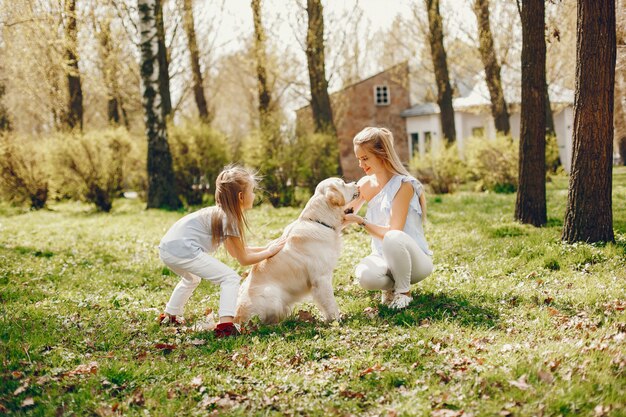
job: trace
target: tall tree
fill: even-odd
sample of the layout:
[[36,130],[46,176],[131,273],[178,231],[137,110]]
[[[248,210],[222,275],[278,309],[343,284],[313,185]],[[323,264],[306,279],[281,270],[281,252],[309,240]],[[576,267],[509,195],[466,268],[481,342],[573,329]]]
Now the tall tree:
[[[306,41],[306,52],[309,76],[311,97],[311,106],[313,117],[315,132],[327,134],[335,138],[337,137],[337,133],[333,118],[333,114],[330,99],[328,92],[328,83],[325,71],[324,19],[323,14],[323,7],[320,0],[307,0],[306,12],[307,10],[308,23]],[[339,152],[337,152],[338,164],[338,175],[342,175],[341,161]]]
[[501,68],[498,62],[494,47],[493,37],[490,27],[490,23],[489,0],[476,0],[474,4],[474,12],[477,18],[478,25],[479,45],[479,50],[485,70],[485,77],[491,100],[491,110],[496,130],[501,133],[507,135],[510,131],[510,125],[508,109],[503,92],[501,78]]
[[444,45],[443,23],[439,8],[439,0],[425,0],[427,9],[429,28],[429,41],[432,59],[435,75],[438,95],[437,100],[440,110],[440,120],[442,132],[444,137],[447,141],[452,142],[456,140],[456,133],[454,117],[454,111],[452,103],[452,89],[449,79],[449,75],[447,63],[447,57]]
[[175,180],[172,165],[172,159],[168,143],[165,119],[161,108],[162,102],[159,87],[159,61],[157,55],[158,45],[157,28],[158,0],[138,0],[141,62],[141,75],[143,91],[143,103],[147,138],[148,142],[147,168],[148,174],[148,186],[147,207],[176,209],[182,206],[175,189]]
[[615,145],[621,157],[622,164],[626,166],[626,0],[621,0],[617,2],[616,15],[616,41],[617,47],[615,85],[615,114],[614,118],[615,130]]
[[78,65],[78,55],[77,51],[78,47],[77,32],[76,0],[67,0],[65,3],[65,12],[67,19],[65,27],[65,54],[67,70],[68,92],[69,101],[67,111],[65,118],[66,125],[71,129],[78,128],[82,131],[83,125],[83,98],[80,73]]
[[255,41],[254,49],[256,61],[256,66],[258,97],[259,102],[258,107],[261,130],[265,132],[271,121],[271,91],[268,80],[267,69],[266,34],[262,24],[261,5],[261,0],[252,0],[251,5],[253,13]]
[[157,51],[159,75],[159,89],[162,100],[161,108],[164,119],[171,114],[172,110],[170,87],[169,64],[169,60],[166,43],[166,37],[163,14],[162,0],[155,0],[154,2],[156,10],[156,24],[158,44],[158,51]]
[[200,64],[199,51],[196,39],[196,32],[193,13],[193,0],[184,0],[183,10],[184,12],[184,26],[187,37],[189,49],[191,67],[193,79],[193,87],[194,97],[198,110],[200,118],[206,122],[210,122],[212,118],[209,112],[206,98],[204,93],[203,80]]
[[614,93],[616,53],[616,21],[615,0],[579,0],[577,10],[576,78],[574,112],[573,152],[567,204],[562,239],[567,242],[585,241],[589,242],[614,241],[612,222],[612,168]]
[[545,179],[545,97],[546,75],[545,69],[546,55],[546,47],[544,34],[545,22],[545,11],[544,0],[531,0],[523,2],[521,12],[522,34],[522,52],[521,56],[522,74],[522,92],[519,152],[519,187],[517,193],[515,212],[515,218],[523,223],[539,226],[545,225],[547,221]]

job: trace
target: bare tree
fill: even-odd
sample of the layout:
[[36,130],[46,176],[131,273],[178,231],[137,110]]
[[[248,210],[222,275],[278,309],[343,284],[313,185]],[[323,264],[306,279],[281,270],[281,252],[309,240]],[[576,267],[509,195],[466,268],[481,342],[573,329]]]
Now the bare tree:
[[[308,20],[306,42],[306,52],[309,76],[311,96],[311,106],[314,124],[314,129],[316,133],[324,133],[332,136],[337,137],[336,129],[333,118],[333,114],[330,99],[328,92],[328,83],[325,72],[324,27],[323,7],[320,0],[307,0],[307,6],[306,8]],[[338,165],[338,175],[342,175],[342,171],[340,155],[337,151]]]
[[83,126],[83,97],[80,73],[78,65],[78,56],[77,52],[78,48],[77,31],[76,0],[67,0],[65,4],[65,11],[67,18],[65,29],[65,46],[67,73],[68,89],[69,102],[65,119],[67,126],[71,129],[77,128],[82,130]]
[[213,116],[209,114],[207,102],[204,92],[203,79],[200,64],[199,51],[196,39],[196,32],[193,13],[193,0],[184,0],[184,26],[188,42],[191,68],[193,77],[193,87],[194,97],[200,118],[206,122],[210,122]]
[[176,209],[182,206],[176,192],[171,153],[169,148],[164,113],[160,108],[162,104],[159,86],[160,76],[158,54],[158,27],[159,0],[138,0],[139,23],[141,58],[141,77],[143,85],[143,103],[148,144],[147,166],[148,176],[147,208],[161,208]]
[[619,0],[616,12],[616,37],[617,49],[615,83],[615,114],[614,118],[615,132],[615,145],[620,155],[622,164],[626,166],[626,0]]
[[605,242],[614,241],[612,217],[612,165],[614,97],[616,52],[616,13],[614,0],[579,0],[577,11],[578,21],[576,54],[577,58],[572,164],[562,239],[570,243],[578,241],[595,242]]
[[261,130],[265,131],[270,124],[271,114],[271,104],[272,98],[267,73],[267,63],[266,40],[265,30],[262,23],[261,8],[261,0],[252,0],[251,5],[253,13],[254,25],[254,47],[256,62],[257,85],[258,91],[258,106]]
[[163,14],[163,0],[154,0],[156,11],[156,23],[158,43],[158,50],[157,54],[159,65],[159,89],[162,100],[161,108],[164,118],[170,115],[172,111],[171,95],[170,88],[169,60],[166,43],[166,35]]
[[546,75],[545,68],[546,50],[544,34],[545,20],[545,8],[543,0],[534,0],[523,3],[521,11],[522,29],[522,90],[521,117],[519,152],[519,183],[515,211],[515,218],[523,223],[539,226],[545,225],[547,221],[545,179],[545,97]]
[[437,100],[440,110],[440,115],[441,127],[444,138],[450,142],[456,141],[456,133],[454,117],[454,111],[452,103],[452,89],[450,83],[448,70],[446,53],[443,40],[444,39],[442,18],[439,9],[439,0],[425,0],[428,15],[429,27],[429,40],[438,93]]
[[474,4],[474,12],[476,15],[478,24],[479,46],[481,57],[485,70],[485,77],[491,99],[491,110],[496,130],[506,135],[510,132],[510,123],[508,110],[503,91],[500,73],[500,66],[495,52],[493,38],[490,26],[489,0],[476,0]]

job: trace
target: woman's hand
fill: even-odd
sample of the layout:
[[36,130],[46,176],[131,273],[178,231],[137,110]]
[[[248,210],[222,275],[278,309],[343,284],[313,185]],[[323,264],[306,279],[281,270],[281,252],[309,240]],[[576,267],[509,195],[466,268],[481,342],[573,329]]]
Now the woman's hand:
[[283,248],[286,243],[287,239],[287,236],[281,236],[281,237],[271,242],[267,245],[267,249],[270,254],[269,258],[270,257],[271,257],[278,253]]
[[345,214],[343,220],[343,226],[347,226],[353,223],[360,224],[362,224],[364,221],[363,217],[359,216],[360,215],[349,213],[351,214]]

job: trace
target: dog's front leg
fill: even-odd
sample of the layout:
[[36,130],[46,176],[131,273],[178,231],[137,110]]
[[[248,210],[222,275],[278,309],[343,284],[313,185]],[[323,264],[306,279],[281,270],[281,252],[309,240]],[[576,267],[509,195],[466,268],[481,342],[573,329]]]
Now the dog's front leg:
[[332,285],[332,276],[323,277],[314,284],[311,290],[313,299],[318,307],[322,312],[327,322],[331,322],[340,319],[340,312],[334,296]]

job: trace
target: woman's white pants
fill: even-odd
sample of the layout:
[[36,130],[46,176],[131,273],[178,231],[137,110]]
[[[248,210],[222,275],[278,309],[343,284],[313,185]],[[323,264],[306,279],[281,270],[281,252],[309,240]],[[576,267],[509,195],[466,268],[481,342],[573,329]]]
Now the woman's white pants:
[[409,286],[424,279],[433,272],[433,263],[431,257],[426,254],[409,235],[401,231],[391,230],[385,234],[382,245],[382,256],[375,254],[365,257],[355,268],[355,275],[360,285],[366,290],[393,290],[397,293],[403,293],[411,291]]
[[195,258],[189,259],[178,258],[160,249],[160,257],[167,267],[182,278],[175,288],[164,311],[171,315],[182,315],[185,305],[202,279],[204,279],[221,286],[218,316],[234,316],[237,302],[237,298],[240,285],[240,276],[233,270],[221,262],[204,252],[200,252]]

